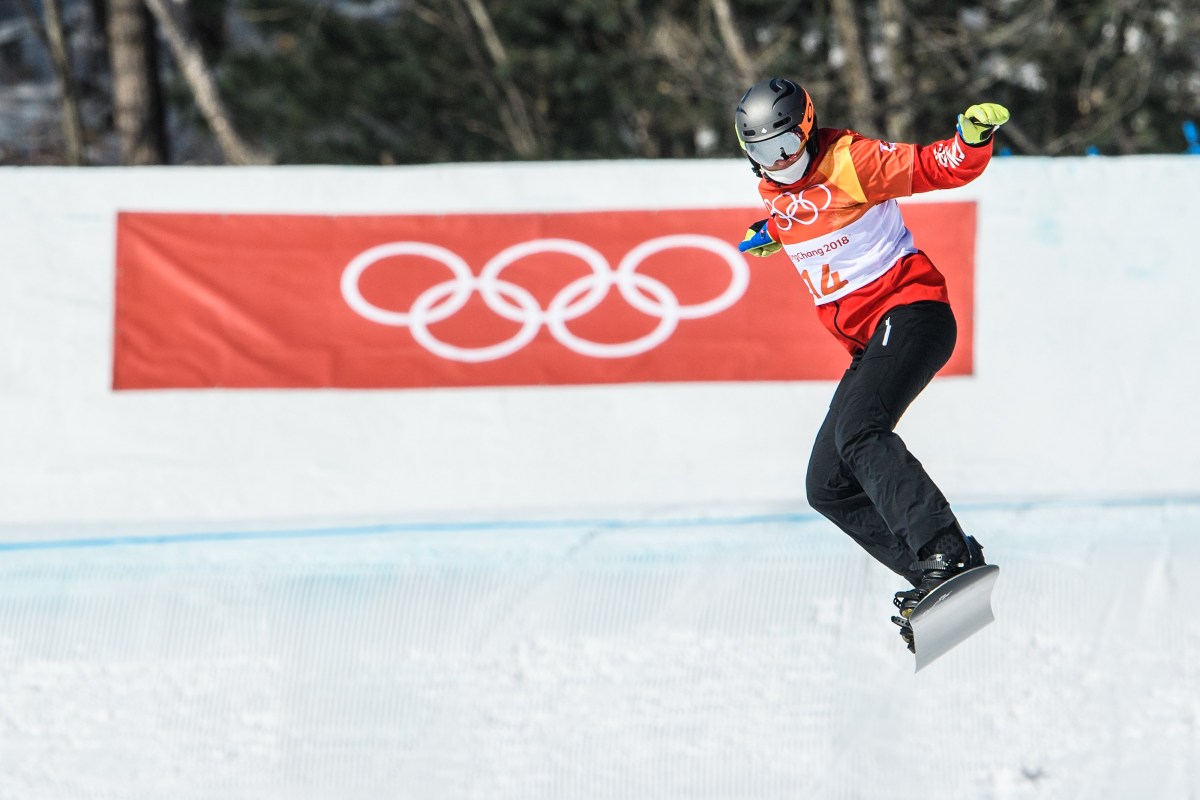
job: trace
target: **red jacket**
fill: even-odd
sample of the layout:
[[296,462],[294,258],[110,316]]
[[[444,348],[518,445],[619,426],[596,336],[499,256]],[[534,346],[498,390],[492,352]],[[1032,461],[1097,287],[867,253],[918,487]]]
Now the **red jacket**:
[[798,183],[782,186],[764,177],[758,188],[769,214],[768,233],[782,245],[813,295],[820,320],[852,354],[864,348],[882,316],[892,307],[922,300],[949,302],[944,279],[928,258],[917,249],[899,211],[895,198],[967,184],[983,172],[992,154],[991,142],[972,147],[957,136],[925,146],[868,139],[848,129],[819,129],[816,163]]

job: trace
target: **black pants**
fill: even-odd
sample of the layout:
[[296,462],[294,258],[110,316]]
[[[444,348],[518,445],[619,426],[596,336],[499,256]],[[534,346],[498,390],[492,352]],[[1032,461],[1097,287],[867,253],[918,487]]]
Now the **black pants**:
[[957,326],[949,305],[937,302],[920,302],[894,308],[886,315],[864,350],[854,356],[835,392],[827,415],[817,436],[809,464],[806,483],[808,502],[883,564],[916,584],[916,552],[940,534],[958,525],[946,499],[894,430],[906,409],[950,357],[957,338]]

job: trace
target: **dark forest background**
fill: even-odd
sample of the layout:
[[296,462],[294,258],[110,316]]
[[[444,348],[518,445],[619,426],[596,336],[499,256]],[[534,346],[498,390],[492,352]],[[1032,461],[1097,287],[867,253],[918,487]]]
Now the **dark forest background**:
[[821,122],[895,140],[930,141],[951,133],[957,113],[974,101],[1000,101],[1014,112],[1002,143],[1015,155],[1175,153],[1197,148],[1193,121],[1200,117],[1200,4],[1194,0],[995,0],[975,3],[943,1],[607,0],[0,0],[0,164],[416,163],[484,160],[731,157],[737,155],[731,111],[747,85],[772,74],[793,77],[810,89]]

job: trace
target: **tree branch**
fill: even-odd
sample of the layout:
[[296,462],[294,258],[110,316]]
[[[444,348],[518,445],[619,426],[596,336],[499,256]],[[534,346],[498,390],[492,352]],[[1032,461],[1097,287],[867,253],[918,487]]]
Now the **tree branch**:
[[47,47],[60,91],[62,111],[62,128],[65,142],[67,164],[80,165],[84,164],[83,141],[83,130],[62,20],[61,0],[44,0],[44,23],[38,16],[31,0],[22,0],[22,5],[39,39]]
[[737,30],[729,0],[711,0],[711,4],[722,43],[738,75],[738,82],[743,87],[749,87],[755,80],[757,71],[754,62],[747,52]]
[[214,77],[200,48],[187,33],[176,6],[186,7],[186,0],[145,0],[166,38],[169,46],[201,112],[213,133],[227,162],[236,165],[268,164],[274,161],[271,157],[254,149],[239,135],[222,100]]
[[843,71],[854,127],[873,133],[879,129],[873,98],[871,79],[867,67],[867,59],[862,43],[854,0],[832,0],[831,9],[846,59]]
[[507,101],[506,127],[510,127],[510,140],[518,156],[528,158],[534,156],[539,149],[529,113],[519,89],[512,79],[509,57],[489,15],[481,0],[462,0],[479,31],[485,47],[496,68],[494,75]]
[[882,26],[882,38],[890,74],[886,84],[888,97],[885,125],[886,135],[894,141],[910,141],[912,136],[913,103],[912,69],[908,58],[909,48],[907,23],[902,0],[879,0],[879,10]]

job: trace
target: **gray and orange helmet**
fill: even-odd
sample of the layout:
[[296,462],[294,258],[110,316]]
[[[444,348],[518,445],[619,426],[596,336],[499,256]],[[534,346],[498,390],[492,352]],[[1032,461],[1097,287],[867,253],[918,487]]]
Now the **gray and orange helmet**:
[[817,121],[811,98],[805,89],[796,82],[783,78],[769,78],[753,85],[742,97],[735,112],[735,126],[740,145],[753,165],[757,174],[791,152],[796,144],[805,149],[814,161],[817,154]]

